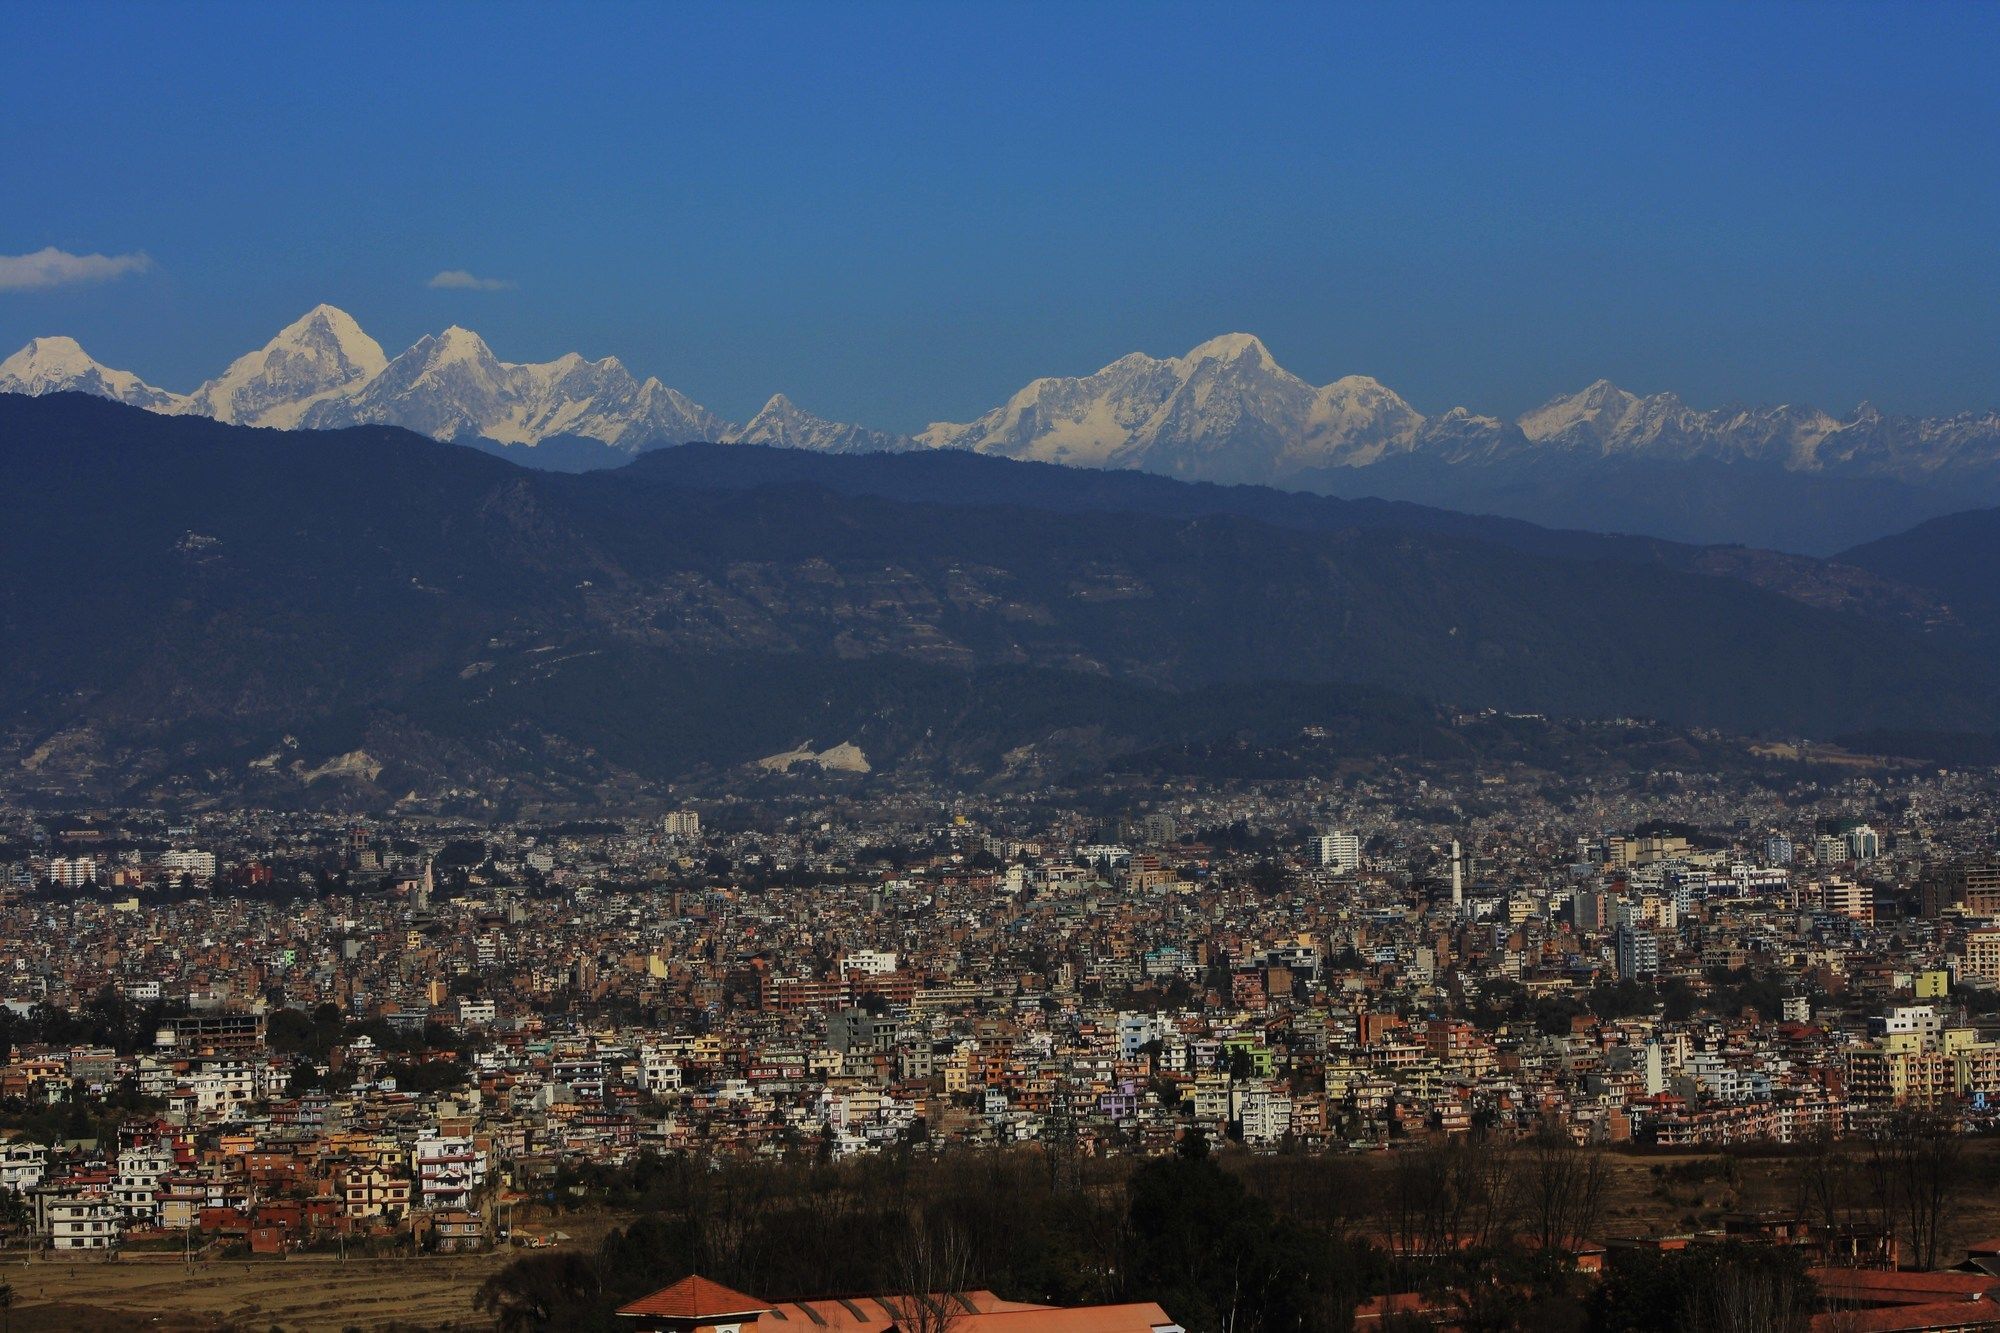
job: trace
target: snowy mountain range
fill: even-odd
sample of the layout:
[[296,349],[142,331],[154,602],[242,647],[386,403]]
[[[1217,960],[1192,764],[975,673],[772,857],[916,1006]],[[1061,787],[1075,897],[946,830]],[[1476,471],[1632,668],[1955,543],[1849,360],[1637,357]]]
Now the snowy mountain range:
[[615,357],[592,361],[573,353],[543,364],[500,361],[478,334],[456,326],[422,338],[392,359],[346,312],[321,304],[279,332],[267,345],[236,360],[221,374],[185,396],[153,387],[132,374],[101,366],[70,338],[38,338],[0,365],[0,391],[34,394],[76,390],[169,414],[194,414],[248,426],[318,429],[392,423],[444,441],[486,442],[523,452],[552,439],[584,440],[605,446],[605,464],[619,462],[649,445],[697,440],[749,441],[842,451],[895,447],[897,438],[823,420],[795,407],[780,394],[746,426],[734,426],[653,377],[638,381]]
[[1270,480],[1311,468],[1364,466],[1415,447],[1426,419],[1400,397],[1372,379],[1354,375],[1317,388],[1280,367],[1260,340],[1248,334],[1230,334],[1203,343],[1180,358],[1159,359],[1135,352],[1086,377],[1037,379],[1000,406],[970,424],[935,423],[918,438],[927,445],[1082,466],[1141,469],[1194,480]]
[[1765,464],[1796,472],[1841,471],[1894,477],[1914,484],[1957,471],[2000,472],[2000,411],[1935,418],[1890,417],[1865,404],[1844,420],[1811,407],[1693,409],[1671,393],[1638,396],[1604,381],[1551,401],[1510,423],[1459,407],[1429,418],[1375,379],[1352,375],[1318,388],[1284,370],[1254,335],[1233,334],[1208,341],[1178,359],[1131,354],[1087,377],[1038,379],[974,423],[935,423],[918,437],[923,444],[1094,467],[1131,467],[1190,479],[1283,483],[1335,468],[1362,468],[1406,458],[1451,463],[1497,463],[1525,459],[1632,459]]
[[651,442],[712,438],[727,428],[722,420],[656,379],[638,381],[613,357],[591,362],[573,352],[548,363],[517,364],[500,361],[476,333],[454,326],[435,336],[426,335],[364,382],[314,402],[302,419],[308,428],[333,428],[363,424],[393,423],[442,440],[490,439],[505,445],[532,446],[554,436],[583,437],[630,453]]
[[250,426],[318,429],[377,423],[399,425],[439,439],[478,443],[534,463],[533,448],[550,441],[602,446],[601,463],[613,464],[649,447],[695,440],[754,443],[839,453],[946,447],[1085,467],[1138,469],[1193,480],[1278,483],[1318,490],[1315,479],[1396,461],[1499,465],[1556,460],[1745,463],[1797,473],[1868,476],[1936,489],[1975,477],[1982,486],[2000,483],[2000,411],[1921,419],[1885,415],[1865,404],[1845,418],[1803,406],[1691,408],[1671,393],[1638,396],[1603,380],[1507,421],[1458,408],[1429,417],[1373,378],[1352,375],[1318,387],[1284,369],[1256,336],[1232,332],[1169,359],[1133,352],[1086,376],[1039,378],[973,422],[933,424],[914,438],[824,419],[775,394],[747,424],[730,423],[654,377],[638,379],[614,357],[591,361],[573,353],[546,363],[502,362],[476,333],[453,326],[389,358],[346,312],[321,304],[189,394],[177,394],[96,362],[69,337],[40,337],[0,364],[0,392],[80,391],[165,413],[190,413]]

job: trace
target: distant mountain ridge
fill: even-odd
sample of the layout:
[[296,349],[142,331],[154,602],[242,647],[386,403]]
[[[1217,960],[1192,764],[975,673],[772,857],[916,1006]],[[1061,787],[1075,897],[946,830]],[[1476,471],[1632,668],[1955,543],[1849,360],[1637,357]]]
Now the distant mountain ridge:
[[1407,457],[1457,464],[1569,457],[1579,459],[1707,460],[1804,472],[1843,471],[1923,484],[1960,474],[2000,475],[2000,410],[1921,419],[1886,415],[1865,403],[1846,419],[1802,406],[1691,408],[1672,392],[1639,396],[1601,379],[1576,394],[1560,396],[1509,423],[1459,407],[1429,418],[1375,379],[1352,375],[1318,388],[1282,369],[1258,338],[1236,333],[1204,343],[1182,358],[1124,357],[1088,377],[1036,379],[1002,406],[968,424],[934,423],[919,437],[924,443],[1016,457],[1100,467],[1131,467],[1195,480],[1280,481],[1331,468],[1365,468]]
[[1438,745],[1454,743],[1445,704],[1580,717],[1656,717],[1677,725],[1827,736],[1844,729],[2000,731],[1991,622],[1927,619],[1886,574],[1866,577],[1795,559],[1731,569],[1767,553],[1701,552],[1428,511],[1118,473],[1085,474],[960,452],[847,456],[715,444],[653,451],[624,470],[571,476],[524,468],[391,427],[260,431],[68,394],[0,400],[0,628],[12,650],[0,664],[0,787],[47,801],[245,797],[386,805],[411,797],[477,808],[616,799],[651,782],[734,781],[760,758],[855,746],[872,775],[1031,782],[1143,749],[1401,715]]
[[[1284,369],[1258,337],[1231,332],[1168,359],[1132,352],[1087,375],[1039,378],[970,423],[936,422],[914,437],[821,418],[776,393],[748,423],[733,424],[656,378],[638,379],[613,356],[594,361],[573,353],[543,364],[502,362],[476,333],[454,325],[391,358],[343,311],[321,304],[190,394],[179,395],[93,361],[71,338],[38,338],[0,365],[0,392],[80,391],[165,413],[203,415],[234,424],[325,429],[380,423],[521,456],[521,461],[566,471],[615,465],[648,448],[697,440],[756,443],[838,454],[946,448],[1088,468],[1137,470],[1188,480],[1261,483],[1340,494],[1377,494],[1598,530],[1633,530],[1695,542],[1730,540],[1827,552],[1967,504],[2000,500],[2000,410],[1921,418],[1884,414],[1865,403],[1844,418],[1807,406],[1692,408],[1673,393],[1637,395],[1603,380],[1507,421],[1459,407],[1428,417],[1378,380],[1355,374],[1316,386]],[[1658,467],[1728,467],[1721,489],[1684,498]],[[1773,518],[1742,512],[1727,492],[1740,482],[1768,500]],[[1617,505],[1592,504],[1592,496],[1620,496]],[[1894,519],[1871,527],[1871,509]]]

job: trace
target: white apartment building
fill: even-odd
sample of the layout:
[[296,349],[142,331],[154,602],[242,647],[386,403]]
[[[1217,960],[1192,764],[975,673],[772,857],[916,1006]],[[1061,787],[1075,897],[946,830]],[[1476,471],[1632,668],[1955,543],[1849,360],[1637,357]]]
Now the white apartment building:
[[850,951],[843,956],[841,967],[843,972],[856,972],[868,975],[882,975],[896,971],[900,955],[893,951],[863,949]]
[[107,1250],[116,1247],[121,1233],[121,1215],[117,1206],[107,1197],[93,1194],[43,1195],[39,1201],[41,1230],[48,1236],[52,1250],[64,1251]]
[[1357,872],[1361,864],[1361,841],[1355,833],[1335,830],[1321,835],[1314,840],[1314,853],[1318,864],[1343,873]]
[[31,1191],[41,1184],[46,1172],[47,1150],[44,1145],[24,1140],[13,1140],[0,1145],[0,1189],[16,1193]]
[[177,879],[184,875],[192,877],[197,882],[213,880],[217,869],[217,859],[213,853],[189,849],[173,849],[161,855],[160,863],[162,871],[171,878]]
[[76,888],[95,883],[98,877],[98,866],[94,859],[87,857],[72,858],[58,857],[49,860],[47,877],[52,883],[61,887]]
[[473,1208],[476,1192],[486,1178],[486,1155],[470,1137],[426,1134],[418,1139],[412,1149],[411,1162],[416,1206],[426,1208]]
[[142,1146],[129,1147],[120,1152],[111,1195],[126,1227],[149,1227],[158,1225],[159,1211],[157,1195],[163,1178],[172,1172],[176,1164],[172,1151],[164,1144],[155,1143]]
[[1239,1091],[1239,1112],[1244,1143],[1256,1147],[1268,1147],[1277,1144],[1291,1129],[1292,1101],[1282,1084],[1272,1083],[1252,1083]]

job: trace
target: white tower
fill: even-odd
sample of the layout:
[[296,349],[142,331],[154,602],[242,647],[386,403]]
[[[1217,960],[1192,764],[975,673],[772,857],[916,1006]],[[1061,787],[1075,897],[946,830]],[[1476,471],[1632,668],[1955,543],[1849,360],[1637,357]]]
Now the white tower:
[[1459,840],[1453,839],[1450,849],[1451,899],[1454,909],[1462,908],[1464,888],[1464,859]]

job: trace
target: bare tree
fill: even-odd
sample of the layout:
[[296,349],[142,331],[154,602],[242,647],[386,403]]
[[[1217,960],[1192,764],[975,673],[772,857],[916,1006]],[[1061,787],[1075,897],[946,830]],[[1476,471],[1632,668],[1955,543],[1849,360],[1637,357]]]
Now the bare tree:
[[1955,1117],[1947,1110],[1913,1106],[1897,1112],[1875,1127],[1859,1160],[1865,1211],[1872,1224],[1901,1241],[1905,1265],[1925,1270],[1936,1269],[1948,1255],[1962,1217],[1966,1187],[1963,1140]]
[[1857,1163],[1860,1210],[1872,1228],[1893,1237],[1899,1233],[1901,1185],[1893,1143],[1894,1125],[1884,1120],[1871,1129]]
[[1388,1197],[1389,1229],[1401,1253],[1411,1258],[1433,1258],[1462,1249],[1482,1249],[1501,1241],[1511,1232],[1515,1208],[1515,1157],[1507,1147],[1488,1141],[1452,1136],[1399,1152],[1392,1170]]
[[1687,1293],[1682,1325],[1712,1333],[1804,1333],[1812,1324],[1812,1307],[1801,1295],[1800,1284],[1775,1268],[1739,1262],[1714,1264],[1701,1282],[1692,1283]]
[[1821,1128],[1806,1139],[1795,1167],[1794,1176],[1800,1216],[1829,1229],[1842,1225],[1856,1206],[1856,1181],[1853,1161],[1826,1129]]
[[1959,1225],[1965,1192],[1964,1143],[1954,1117],[1941,1111],[1915,1109],[1898,1116],[1884,1145],[1894,1172],[1898,1215],[1910,1246],[1909,1262],[1925,1271],[1938,1268],[1950,1249]]
[[898,1312],[897,1326],[902,1333],[950,1333],[968,1312],[962,1298],[970,1283],[971,1255],[962,1233],[948,1223],[934,1223],[915,1210],[909,1215],[907,1231],[891,1257],[898,1291],[891,1303]]
[[1390,1230],[1399,1253],[1408,1258],[1434,1258],[1448,1249],[1461,1205],[1454,1188],[1453,1171],[1444,1145],[1434,1142],[1398,1150],[1393,1162],[1389,1193]]
[[1608,1175],[1600,1153],[1576,1145],[1560,1128],[1550,1126],[1537,1135],[1523,1151],[1519,1172],[1522,1215],[1525,1232],[1549,1257],[1567,1253],[1571,1243],[1595,1231],[1601,1218]]
[[1470,1244],[1483,1248],[1510,1240],[1518,1222],[1520,1184],[1518,1155],[1513,1146],[1492,1138],[1461,1139],[1460,1177],[1464,1180],[1468,1204],[1462,1228]]

